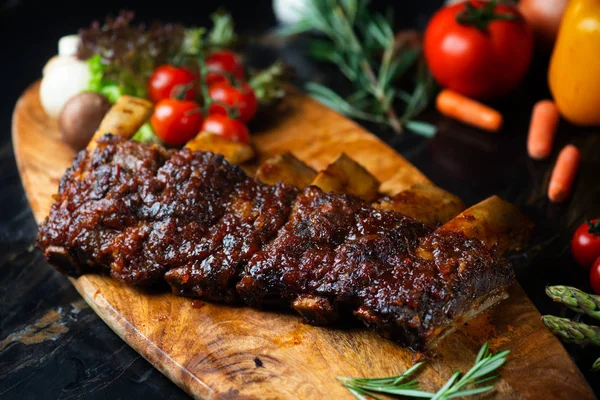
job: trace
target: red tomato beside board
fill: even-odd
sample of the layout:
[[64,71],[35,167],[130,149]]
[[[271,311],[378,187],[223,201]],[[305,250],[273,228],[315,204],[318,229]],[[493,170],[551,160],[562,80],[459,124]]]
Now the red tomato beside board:
[[165,99],[156,104],[151,120],[152,127],[159,138],[166,143],[173,146],[177,146],[182,145],[193,138],[200,132],[200,128],[202,124],[202,115],[200,106],[195,101],[190,101],[171,99]]
[[521,83],[531,63],[533,47],[533,33],[531,28],[517,9],[506,5],[496,5],[492,2],[476,1],[467,1],[444,7],[432,17],[425,31],[423,44],[425,57],[432,74],[442,86],[473,98],[484,99],[503,95],[513,90]]
[[579,226],[573,235],[571,243],[571,249],[573,256],[578,263],[578,264],[587,269],[591,267],[594,262],[600,257],[600,226],[598,223],[598,219],[591,220],[591,225],[586,222]]

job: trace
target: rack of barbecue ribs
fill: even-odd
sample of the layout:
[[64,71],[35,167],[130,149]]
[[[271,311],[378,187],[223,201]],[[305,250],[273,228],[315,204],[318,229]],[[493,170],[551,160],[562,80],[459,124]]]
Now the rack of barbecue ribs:
[[510,204],[495,196],[466,210],[458,198],[432,185],[417,185],[390,198],[377,193],[378,180],[344,154],[323,171],[317,172],[287,152],[264,163],[253,178],[244,173],[240,167],[228,163],[221,154],[187,149],[167,150],[157,145],[146,145],[108,134],[101,137],[93,147],[80,152],[63,177],[49,215],[40,228],[38,243],[48,261],[63,273],[74,276],[89,273],[107,274],[129,285],[159,287],[168,284],[175,294],[219,302],[265,308],[292,308],[308,323],[325,325],[356,317],[381,335],[418,350],[427,349],[464,322],[504,298],[514,276],[512,267],[501,254],[524,244],[533,228],[529,220]]

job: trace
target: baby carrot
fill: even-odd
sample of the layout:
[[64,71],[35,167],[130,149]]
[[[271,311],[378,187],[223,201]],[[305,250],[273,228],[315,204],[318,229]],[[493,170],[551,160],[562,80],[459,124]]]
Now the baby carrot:
[[528,136],[527,148],[529,156],[534,159],[539,160],[545,159],[550,155],[560,117],[558,109],[554,102],[547,100],[543,100],[536,103],[533,109]]
[[551,201],[555,203],[564,202],[569,197],[571,190],[580,161],[580,151],[573,145],[567,145],[560,152],[552,173],[548,189],[548,196]]
[[489,131],[498,131],[501,127],[503,122],[503,118],[501,114],[495,110],[456,92],[447,89],[441,91],[437,97],[436,104],[438,111],[447,116],[455,119],[461,122]]

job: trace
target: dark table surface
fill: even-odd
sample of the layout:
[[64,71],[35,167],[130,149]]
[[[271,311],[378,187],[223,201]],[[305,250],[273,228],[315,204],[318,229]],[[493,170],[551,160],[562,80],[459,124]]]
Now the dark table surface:
[[[11,113],[18,96],[32,82],[39,78],[45,61],[55,54],[57,39],[125,6],[135,10],[140,19],[156,18],[198,25],[208,24],[208,13],[222,5],[232,12],[241,32],[255,35],[267,32],[275,25],[270,2],[203,1],[201,9],[190,12],[188,3],[172,1],[167,5],[144,2],[87,2],[7,0],[0,2],[0,46],[3,55],[0,69],[3,83],[0,98],[0,230],[0,398],[120,399],[136,397],[170,399],[186,398],[186,394],[162,375],[110,330],[83,301],[66,279],[49,266],[34,245],[37,228],[23,191],[13,155],[10,133]],[[411,135],[397,136],[372,126],[367,126],[412,162],[438,185],[458,195],[468,204],[473,204],[495,193],[520,206],[538,224],[534,241],[524,252],[512,256],[519,280],[542,314],[572,315],[545,297],[543,288],[549,284],[570,284],[590,291],[586,273],[572,261],[568,245],[570,236],[582,219],[600,215],[600,129],[581,129],[562,122],[552,158],[541,163],[528,159],[525,149],[526,135],[532,102],[549,96],[545,76],[547,57],[539,53],[526,82],[517,92],[493,104],[505,114],[505,127],[500,134],[486,134],[443,118],[434,111],[427,111],[424,117],[438,125],[439,133],[433,140],[427,140]],[[546,198],[546,186],[557,151],[568,143],[574,143],[582,150],[583,160],[572,199],[564,205],[552,205]],[[250,61],[258,66],[280,57],[297,68],[299,81],[310,79],[329,81],[330,70],[310,63],[302,54],[302,41],[290,43],[253,44],[249,47]],[[442,1],[426,1],[398,7],[400,25],[422,28],[431,12]],[[599,349],[568,346],[568,350],[596,391],[600,394],[600,378],[589,369],[600,353]]]

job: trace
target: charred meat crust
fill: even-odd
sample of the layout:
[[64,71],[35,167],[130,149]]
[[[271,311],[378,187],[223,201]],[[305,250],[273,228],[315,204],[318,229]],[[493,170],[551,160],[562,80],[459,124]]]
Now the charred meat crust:
[[198,257],[186,265],[170,270],[165,276],[174,293],[187,296],[202,297],[209,300],[229,303],[239,300],[235,287],[242,269],[251,257],[266,243],[275,236],[282,225],[287,221],[293,201],[298,193],[296,188],[280,184],[272,186],[261,184],[253,180],[249,180],[237,187],[222,219],[212,227],[208,235],[202,239],[208,251],[204,253],[204,258]]
[[252,307],[274,306],[292,308],[312,324],[331,324],[352,314],[382,335],[421,350],[469,314],[492,293],[499,293],[513,280],[513,272],[510,264],[479,240],[467,238],[459,232],[438,232],[433,225],[424,224],[397,212],[378,209],[351,195],[325,193],[312,185],[303,190],[282,184],[266,185],[246,176],[239,167],[229,165],[220,155],[187,150],[171,151],[107,135],[100,139],[96,151],[81,151],[63,177],[49,216],[39,229],[38,244],[50,263],[65,274],[104,273],[131,285],[156,286],[168,282],[174,293],[228,303],[241,300]]

